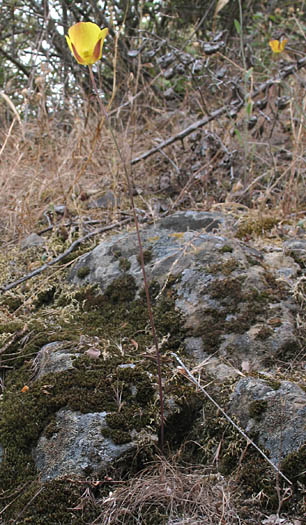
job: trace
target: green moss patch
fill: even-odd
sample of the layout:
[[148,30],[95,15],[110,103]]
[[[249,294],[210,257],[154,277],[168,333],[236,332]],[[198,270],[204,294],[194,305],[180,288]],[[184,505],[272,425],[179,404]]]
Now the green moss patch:
[[[152,337],[149,326],[147,308],[143,294],[136,298],[136,285],[132,276],[125,272],[102,293],[97,284],[74,289],[69,285],[56,286],[51,282],[40,288],[42,295],[36,294],[31,316],[25,321],[25,312],[20,308],[19,315],[9,324],[4,321],[0,327],[4,340],[11,342],[2,356],[3,362],[11,362],[14,368],[7,373],[5,380],[6,386],[1,403],[0,442],[4,451],[4,458],[0,466],[0,493],[5,491],[2,501],[4,506],[10,503],[4,519],[15,518],[31,497],[35,496],[30,509],[22,515],[22,523],[46,523],[40,502],[40,488],[32,458],[32,451],[44,430],[49,439],[56,430],[55,415],[62,408],[83,412],[108,411],[106,437],[110,437],[117,445],[130,441],[134,431],[138,432],[146,428],[151,432],[159,432],[159,414],[155,354],[151,359]],[[165,341],[161,349],[162,356],[171,350],[179,351],[184,334],[181,317],[174,307],[175,298],[169,286],[162,297],[152,303],[158,338]],[[70,353],[77,352],[81,355],[73,360],[74,368],[54,374],[44,375],[40,380],[35,380],[35,357],[43,345],[60,340],[66,341]],[[66,483],[66,496],[61,499],[66,502],[66,507],[59,505],[54,511],[54,523],[83,523],[75,518],[73,511],[67,512],[69,500],[75,504],[78,494]],[[42,493],[50,490],[49,520],[60,482],[53,482],[44,486]],[[85,353],[91,346],[93,340],[101,355],[98,359],[93,359]],[[28,487],[13,504],[15,491],[24,484]],[[160,291],[153,283],[151,287],[152,298]],[[87,523],[91,518],[91,511],[86,512]],[[167,376],[168,372],[165,366],[162,375]],[[21,391],[25,385],[29,387],[27,391]],[[133,366],[121,367],[122,363]]]

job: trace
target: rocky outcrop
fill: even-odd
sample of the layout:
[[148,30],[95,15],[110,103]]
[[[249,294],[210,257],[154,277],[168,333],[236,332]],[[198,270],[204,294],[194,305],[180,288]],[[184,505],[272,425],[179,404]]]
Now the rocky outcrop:
[[51,436],[42,435],[33,453],[36,467],[40,473],[42,481],[69,476],[85,477],[89,476],[98,476],[119,457],[134,448],[136,443],[115,444],[112,439],[104,437],[103,432],[108,427],[106,421],[107,412],[102,412],[82,414],[68,410],[60,410],[56,415],[55,427]]
[[255,435],[260,446],[264,449],[269,451],[269,457],[275,465],[279,465],[284,458],[294,451],[299,450],[305,442],[306,432],[306,393],[300,386],[288,381],[274,382],[267,379],[244,378],[237,383],[231,399],[231,412],[237,416],[249,435]]
[[[275,464],[300,450],[305,442],[306,398],[304,389],[289,378],[280,377],[280,367],[296,359],[302,350],[295,321],[300,308],[291,290],[302,272],[303,242],[287,244],[284,251],[272,246],[258,250],[237,239],[232,221],[220,213],[185,212],[175,214],[143,229],[142,236],[145,264],[155,313],[159,312],[158,329],[162,350],[168,436],[178,444],[192,429],[194,422],[202,429],[203,404],[194,388],[178,370],[170,354],[173,349],[213,387],[213,394],[222,392],[223,409],[235,416],[244,430],[266,450]],[[141,338],[143,333],[148,334],[146,309],[143,300],[143,281],[135,231],[115,235],[105,240],[90,252],[80,257],[68,275],[69,293],[60,291],[53,294],[55,304],[67,305],[67,296],[74,304],[72,317],[76,331],[79,322],[82,326],[78,344],[74,338],[54,340],[41,348],[32,359],[31,383],[28,394],[16,394],[15,404],[36,409],[37,400],[42,403],[44,420],[35,426],[32,441],[23,436],[23,443],[32,443],[31,454],[42,481],[72,477],[99,476],[119,458],[141,446],[149,448],[157,443],[159,427],[158,395],[154,351]],[[125,327],[138,320],[144,318],[143,324],[124,336]],[[102,324],[116,319],[112,330]],[[211,428],[219,425],[214,415],[210,422]],[[173,312],[169,324],[164,323],[172,307]],[[93,329],[96,316],[101,326]],[[85,316],[91,326],[86,333]],[[12,403],[7,395],[5,408]],[[212,439],[211,448],[219,444]]]
[[[176,213],[151,227],[143,229],[142,237],[148,280],[157,282],[162,290],[170,280],[176,296],[175,306],[184,316],[188,336],[197,338],[198,342],[195,351],[195,360],[204,359],[216,352],[220,358],[229,360],[232,366],[238,367],[247,362],[249,370],[272,365],[275,358],[281,358],[297,351],[298,345],[295,323],[296,305],[290,293],[290,286],[300,270],[299,266],[291,257],[282,255],[279,251],[263,253],[233,238],[233,234],[229,235],[230,224],[226,217],[219,214],[200,212]],[[75,285],[98,283],[103,292],[116,279],[126,272],[135,279],[138,292],[143,287],[136,233],[116,235],[99,245],[91,252],[80,258],[71,273],[70,278]],[[188,350],[192,355],[192,345],[189,339]],[[215,232],[221,226],[223,231]]]

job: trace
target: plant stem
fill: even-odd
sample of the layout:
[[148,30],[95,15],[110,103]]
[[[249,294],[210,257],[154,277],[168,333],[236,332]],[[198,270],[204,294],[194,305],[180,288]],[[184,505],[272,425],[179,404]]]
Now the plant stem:
[[125,160],[122,155],[118,142],[112,128],[108,115],[99,95],[93,73],[91,65],[88,65],[91,81],[95,91],[101,112],[104,116],[107,122],[115,145],[121,160],[123,166],[127,184],[137,236],[139,248],[140,261],[142,270],[147,306],[152,335],[156,352],[156,356],[158,377],[159,396],[160,402],[160,417],[161,421],[160,426],[160,443],[161,449],[163,452],[164,444],[164,401],[162,384],[161,363],[159,346],[150,297],[148,283],[145,269],[143,251],[140,232],[139,223],[136,212],[134,201],[131,176],[130,175]]

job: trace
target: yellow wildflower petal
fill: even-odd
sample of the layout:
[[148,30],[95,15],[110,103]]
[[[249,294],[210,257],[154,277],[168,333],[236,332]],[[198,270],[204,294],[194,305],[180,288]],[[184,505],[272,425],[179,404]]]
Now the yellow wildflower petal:
[[278,40],[271,40],[270,39],[269,44],[274,54],[275,53],[280,53],[284,51],[286,44],[289,41],[286,39],[284,39],[280,41]]
[[69,28],[68,33],[69,36],[66,36],[67,43],[71,51],[78,63],[85,65],[93,64],[94,63],[101,58],[104,39],[108,33],[108,29],[106,28],[102,30],[96,24],[89,22],[80,22]]

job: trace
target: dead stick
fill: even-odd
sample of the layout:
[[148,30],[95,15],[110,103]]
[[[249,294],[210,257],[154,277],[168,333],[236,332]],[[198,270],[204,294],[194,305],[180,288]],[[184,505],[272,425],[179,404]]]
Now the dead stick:
[[[155,153],[163,149],[167,146],[170,145],[178,140],[181,140],[194,131],[200,127],[202,127],[211,121],[215,119],[223,114],[228,111],[228,107],[225,106],[213,112],[208,116],[202,119],[197,121],[177,134],[172,136],[157,146],[145,152],[131,161],[131,166],[145,159]],[[237,112],[242,105],[241,103],[237,109]]]
[[[232,118],[236,115],[244,104],[243,100],[237,104],[225,105],[204,118],[197,121],[188,127],[186,128],[162,142],[157,146],[148,150],[131,161],[131,166],[147,158],[157,152],[172,144],[178,140],[181,140],[197,129],[204,126],[213,120],[227,113]],[[253,98],[263,92],[274,84],[280,83],[284,79],[302,68],[306,66],[306,56],[293,64],[286,66],[280,71],[278,76],[263,83],[251,93],[251,97]]]
[[67,250],[47,263],[36,269],[28,274],[25,275],[19,279],[7,285],[0,287],[0,292],[5,292],[11,289],[41,273],[50,267],[59,262],[72,252],[81,244],[85,242],[92,237],[96,235],[110,230],[114,228],[122,226],[132,221],[132,218],[127,218],[120,222],[115,223],[108,226],[97,229],[78,239],[71,244]]

